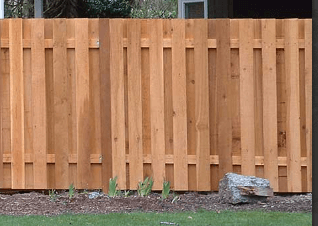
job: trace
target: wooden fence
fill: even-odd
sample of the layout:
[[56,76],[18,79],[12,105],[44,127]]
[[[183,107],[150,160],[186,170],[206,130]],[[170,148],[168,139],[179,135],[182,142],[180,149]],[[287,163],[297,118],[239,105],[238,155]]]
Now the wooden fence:
[[118,176],[119,189],[136,189],[137,183],[147,176],[154,176],[154,190],[161,190],[163,180],[170,181],[174,190],[216,191],[220,180],[227,171],[268,178],[275,192],[312,192],[312,111],[312,19],[289,19],[159,20],[111,19],[9,19],[0,21],[1,40],[0,79],[1,111],[0,188],[19,189],[65,189],[72,183],[79,189],[107,189],[109,178]]

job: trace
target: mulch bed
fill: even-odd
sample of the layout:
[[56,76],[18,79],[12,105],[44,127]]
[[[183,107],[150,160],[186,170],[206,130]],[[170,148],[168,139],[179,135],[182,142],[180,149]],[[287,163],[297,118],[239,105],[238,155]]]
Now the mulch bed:
[[198,211],[202,209],[219,212],[225,210],[232,210],[236,211],[243,210],[259,210],[270,211],[293,212],[305,212],[310,213],[312,210],[312,194],[276,195],[267,199],[267,202],[254,204],[239,204],[235,205],[222,203],[217,192],[204,193],[190,192],[178,194],[178,197],[171,195],[166,199],[162,201],[160,193],[152,193],[146,197],[140,197],[134,194],[128,197],[119,197],[111,198],[102,193],[97,198],[89,198],[90,192],[76,192],[72,199],[69,198],[69,194],[65,191],[61,191],[55,196],[50,196],[42,192],[37,192],[6,194],[0,192],[0,215],[42,215],[79,214],[104,214],[116,212],[126,213],[131,212],[169,212],[192,211]]

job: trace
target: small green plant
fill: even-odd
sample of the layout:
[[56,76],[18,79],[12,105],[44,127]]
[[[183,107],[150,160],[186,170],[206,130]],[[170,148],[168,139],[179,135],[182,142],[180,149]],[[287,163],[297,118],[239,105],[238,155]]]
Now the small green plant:
[[84,189],[81,194],[88,194],[88,191],[85,189]]
[[110,178],[109,185],[109,189],[108,194],[110,197],[114,197],[119,195],[120,191],[118,190],[117,189],[117,176],[114,178]]
[[144,181],[145,182],[140,182],[138,183],[138,187],[137,192],[139,196],[144,197],[149,195],[152,189],[153,184],[153,180],[151,176],[150,180],[147,176]]
[[164,181],[163,183],[162,198],[162,199],[166,199],[169,195],[170,191],[170,182],[168,181]]
[[70,184],[69,189],[69,199],[72,199],[74,196],[75,192],[75,188],[73,184],[74,183]]
[[51,202],[55,202],[57,198],[57,192],[53,189],[51,190],[49,190],[49,197]]
[[131,195],[132,191],[128,190],[127,191],[125,190],[123,194],[125,198],[126,197],[129,197]]
[[174,191],[173,194],[173,198],[172,203],[173,203],[178,200],[179,196],[180,195],[177,195]]

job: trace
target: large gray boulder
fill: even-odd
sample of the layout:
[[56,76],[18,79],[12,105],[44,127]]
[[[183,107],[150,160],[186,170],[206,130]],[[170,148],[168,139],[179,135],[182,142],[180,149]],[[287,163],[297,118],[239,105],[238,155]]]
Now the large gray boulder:
[[234,204],[243,203],[249,203],[266,202],[268,196],[273,196],[273,191],[270,187],[270,182],[266,179],[260,178],[253,176],[245,176],[233,173],[227,173],[219,183],[219,193],[220,199],[222,203],[230,203]]

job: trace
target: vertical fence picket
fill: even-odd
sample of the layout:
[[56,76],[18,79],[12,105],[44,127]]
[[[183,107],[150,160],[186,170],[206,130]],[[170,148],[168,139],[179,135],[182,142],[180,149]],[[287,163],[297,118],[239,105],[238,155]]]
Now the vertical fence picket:
[[[100,121],[101,125],[101,138],[102,160],[102,187],[104,192],[108,192],[109,184],[109,180],[112,176],[112,154],[111,131],[110,127],[112,118],[111,113],[111,101],[110,70],[110,30],[109,19],[100,19],[99,29],[99,36],[100,48],[99,52],[100,56],[100,79],[101,83],[100,85],[101,117]],[[104,125],[109,125],[108,127]]]
[[3,25],[2,27],[3,21],[2,19],[0,22],[0,79],[1,77],[0,82],[0,188],[3,188],[4,183],[3,164],[3,152],[4,154],[3,147],[3,125],[2,121],[3,117],[2,118],[3,112],[2,114],[3,104],[3,100],[2,102],[3,96],[3,91],[2,80],[3,74],[2,76],[3,60],[1,48],[1,37],[2,31]]
[[197,139],[196,142],[196,154],[197,190],[199,191],[210,190],[211,185],[210,182],[210,142],[209,119],[209,90],[208,67],[208,48],[207,44],[208,30],[207,21],[202,19],[194,21],[194,53],[195,75],[195,113],[196,135]]
[[276,22],[273,18],[272,20],[265,19],[261,21],[262,25],[262,55],[263,63],[262,61],[263,69],[263,116],[264,156],[264,177],[270,181],[271,186],[276,193],[278,190],[278,163],[277,159],[278,155],[277,150],[277,103],[276,80]]
[[312,190],[312,20],[306,18],[305,23],[305,82],[306,116],[306,134],[307,164],[307,192],[313,191]]
[[69,175],[68,171],[69,169],[68,134],[68,107],[67,105],[69,100],[67,94],[68,89],[67,80],[67,47],[66,30],[67,28],[66,23],[66,19],[58,19],[53,21],[53,86],[54,98],[53,102],[54,110],[54,139],[55,161],[55,185],[57,189],[64,189],[68,188],[69,184]]
[[187,142],[187,113],[186,90],[186,62],[185,39],[185,20],[173,20],[172,23],[173,30],[172,39],[172,90],[173,112],[173,131],[174,153],[174,189],[179,190],[188,190],[188,175]]
[[141,68],[141,24],[139,20],[132,19],[128,21],[127,27],[128,39],[127,53],[128,79],[128,115],[129,143],[129,175],[130,189],[136,190],[138,183],[143,180],[143,151],[142,142],[143,144],[142,135],[142,111]]
[[242,158],[241,173],[244,175],[255,175],[255,139],[254,116],[254,88],[253,61],[253,19],[243,19],[239,21],[239,46],[240,68],[240,106],[241,128],[241,154]]
[[78,19],[75,23],[75,57],[76,69],[75,67],[76,75],[76,99],[77,107],[76,105],[77,128],[77,187],[81,189],[88,189],[91,181],[90,152],[90,142],[92,134],[91,135],[90,120],[90,101],[89,94],[90,90],[89,67],[88,26],[88,19]]
[[163,20],[149,20],[150,30],[150,49],[149,53],[150,57],[150,106],[151,132],[151,146],[152,162],[153,176],[155,180],[153,188],[156,190],[162,189],[162,185],[165,177],[165,145],[164,112],[164,85],[163,62]]
[[0,22],[0,79],[1,77],[0,82],[0,188],[3,188],[3,183],[4,178],[3,175],[3,152],[4,154],[3,147],[3,129],[2,118],[3,100],[2,102],[3,97],[3,93],[2,78],[2,69],[4,66],[2,55],[1,46],[1,39],[3,19]]
[[216,64],[217,97],[217,146],[219,158],[219,179],[223,178],[224,175],[229,172],[232,172],[232,136],[231,107],[231,90],[229,89],[231,82],[231,71],[230,38],[230,20],[228,19],[216,20],[217,51]]
[[287,125],[286,132],[287,162],[288,192],[301,192],[301,163],[300,159],[301,155],[300,148],[300,106],[299,69],[299,58],[298,35],[298,19],[292,19],[288,20],[285,20],[285,64],[287,87]]
[[[1,46],[2,47],[1,52],[1,105],[2,103],[1,112],[2,119],[1,123],[2,125],[1,136],[1,141],[2,155],[11,154],[11,128],[10,105],[10,60],[9,48],[5,49]],[[6,188],[11,188],[12,184],[11,173],[11,162],[6,162],[3,155],[3,187]],[[9,39],[9,26],[10,20],[1,20],[1,39]]]
[[111,93],[111,121],[112,143],[112,167],[113,177],[118,177],[118,189],[126,189],[126,174],[125,151],[125,134],[124,89],[124,79],[123,56],[123,20],[118,19],[116,20],[110,20],[110,27],[109,32],[111,33],[110,40],[110,77],[111,85],[110,83]]
[[47,172],[47,153],[46,120],[46,105],[45,62],[44,30],[44,19],[40,19],[36,20],[32,20],[32,41],[31,45],[32,61],[32,106],[33,140],[33,152],[35,157],[33,165],[34,179],[34,189],[43,189],[47,188],[47,174],[42,172]]
[[22,19],[10,19],[9,30],[9,37],[10,59],[10,92],[11,126],[11,154],[12,158],[11,161],[12,189],[25,189],[25,176],[24,133],[24,106],[23,95],[24,91],[23,82],[23,53],[22,30]]

